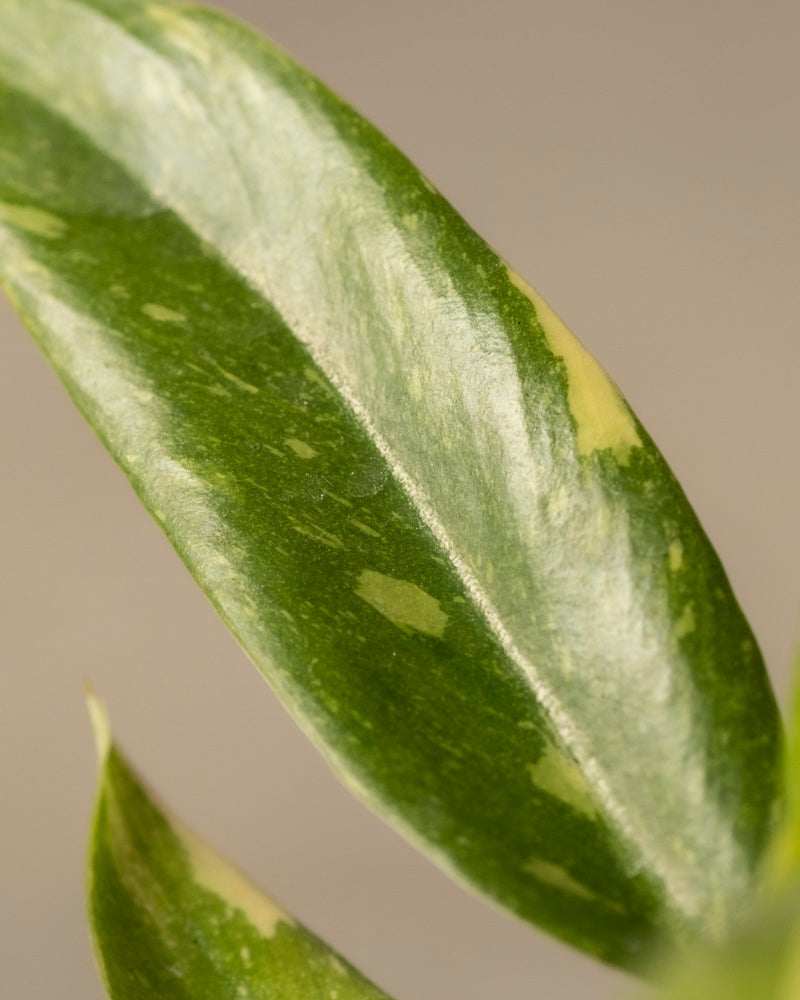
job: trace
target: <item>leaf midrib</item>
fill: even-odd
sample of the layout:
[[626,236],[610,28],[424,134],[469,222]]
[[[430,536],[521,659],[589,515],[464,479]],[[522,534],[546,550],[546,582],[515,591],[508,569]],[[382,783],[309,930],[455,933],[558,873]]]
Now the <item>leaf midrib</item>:
[[[316,366],[324,373],[370,440],[375,444],[410,503],[436,540],[442,553],[479,610],[483,621],[510,661],[528,683],[566,747],[586,772],[591,773],[575,727],[569,716],[529,659],[520,650],[502,622],[501,616],[471,570],[459,556],[446,528],[422,489],[407,472],[384,437],[373,424],[366,408],[347,384],[310,345],[319,340],[305,332],[306,325],[279,304],[280,296],[265,293],[236,262],[226,255],[159,194],[152,199],[165,210],[170,212],[211,251],[218,260],[233,271],[257,296],[266,298],[286,326],[301,343]],[[236,181],[246,200],[259,242],[264,247],[256,219],[253,196],[244,178],[236,152],[214,119],[201,95],[186,76],[181,75],[181,80],[191,91],[204,111],[204,121],[219,139],[237,168]],[[171,72],[175,68],[157,49],[85,0],[62,0],[68,5],[80,8],[110,27]],[[69,116],[58,109],[54,113],[82,133],[89,143],[102,151],[137,186],[142,187],[142,183],[125,160],[115,157],[106,146],[101,146]],[[593,773],[594,786],[606,787],[606,794],[598,798],[613,816],[621,811],[610,807],[614,800],[603,777]],[[36,103],[41,103],[35,95],[25,91]],[[196,7],[187,3],[182,8],[192,10]]]

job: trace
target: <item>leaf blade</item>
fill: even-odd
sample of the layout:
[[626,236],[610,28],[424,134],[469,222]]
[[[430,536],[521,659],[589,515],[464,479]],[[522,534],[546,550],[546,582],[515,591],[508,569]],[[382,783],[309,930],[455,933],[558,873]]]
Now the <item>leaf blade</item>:
[[[6,173],[4,277],[73,394],[235,634],[345,780],[443,865],[510,908],[609,960],[632,966],[656,934],[721,936],[745,904],[770,823],[776,784],[777,720],[757,649],[707,540],[665,464],[611,382],[531,289],[499,260],[387,142],[278,51],[208,11],[152,4],[40,2],[35,6],[7,3],[5,39],[42,19],[47,59],[7,42],[0,58],[5,76],[24,88],[14,149],[30,149],[22,176]],[[30,175],[43,155],[32,131],[48,117],[60,151],[47,166],[61,181],[30,194]]]

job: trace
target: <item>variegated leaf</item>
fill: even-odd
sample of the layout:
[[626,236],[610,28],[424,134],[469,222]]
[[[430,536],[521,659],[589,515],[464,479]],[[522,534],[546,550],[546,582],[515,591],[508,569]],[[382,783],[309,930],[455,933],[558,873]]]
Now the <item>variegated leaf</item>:
[[90,843],[88,888],[91,924],[99,969],[111,1000],[336,1000],[389,1000],[386,994],[367,980],[336,952],[302,926],[181,821],[170,814],[147,789],[111,741],[104,709],[94,697],[89,700],[100,756],[99,786]]
[[721,938],[748,904],[772,820],[779,781],[777,715],[761,658],[714,552],[666,464],[612,382],[532,289],[496,255],[383,137],[287,56],[243,27],[207,9],[136,0],[2,0],[0,14],[0,270],[6,288],[72,395],[245,649],[343,779],[369,804],[459,878],[517,913],[609,961],[635,967],[655,939]]

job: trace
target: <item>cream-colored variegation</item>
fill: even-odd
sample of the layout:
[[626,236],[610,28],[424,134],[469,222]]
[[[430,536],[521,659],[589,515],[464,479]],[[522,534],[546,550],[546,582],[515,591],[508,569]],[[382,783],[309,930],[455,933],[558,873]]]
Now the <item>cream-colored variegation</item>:
[[101,768],[105,762],[112,745],[111,738],[110,721],[104,704],[96,695],[88,683],[84,684],[88,710],[93,733],[98,760],[98,764]]
[[578,452],[585,456],[609,448],[621,464],[627,464],[631,449],[641,447],[642,443],[632,415],[619,390],[596,359],[590,354],[532,286],[509,266],[508,273],[512,282],[533,304],[537,317],[552,352],[563,360],[567,371],[569,405],[576,427]]
[[193,875],[198,884],[212,892],[233,909],[241,911],[264,938],[273,938],[279,922],[294,926],[294,920],[280,905],[256,886],[233,865],[194,831],[175,816],[170,816],[170,822],[186,851],[192,868]]

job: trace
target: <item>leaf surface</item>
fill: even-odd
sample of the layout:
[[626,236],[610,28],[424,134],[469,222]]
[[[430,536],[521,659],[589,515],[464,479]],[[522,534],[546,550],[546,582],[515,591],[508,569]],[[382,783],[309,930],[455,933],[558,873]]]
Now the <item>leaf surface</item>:
[[515,913],[612,962],[635,967],[655,939],[720,938],[746,906],[771,825],[779,781],[777,713],[758,650],[711,546],[664,461],[612,382],[534,291],[470,229],[412,165],[365,121],[271,44],[211,10],[135,0],[3,0],[0,10],[0,267],[5,287],[72,395],[244,648],[346,784],[443,867]]
[[105,713],[94,697],[89,699],[101,757],[98,793],[90,841],[88,883],[90,919],[99,969],[111,1000],[140,1000],[144,997],[162,1000],[389,1000],[386,994],[368,981],[332,949],[299,924],[188,827],[172,815],[154,798],[110,740]]

